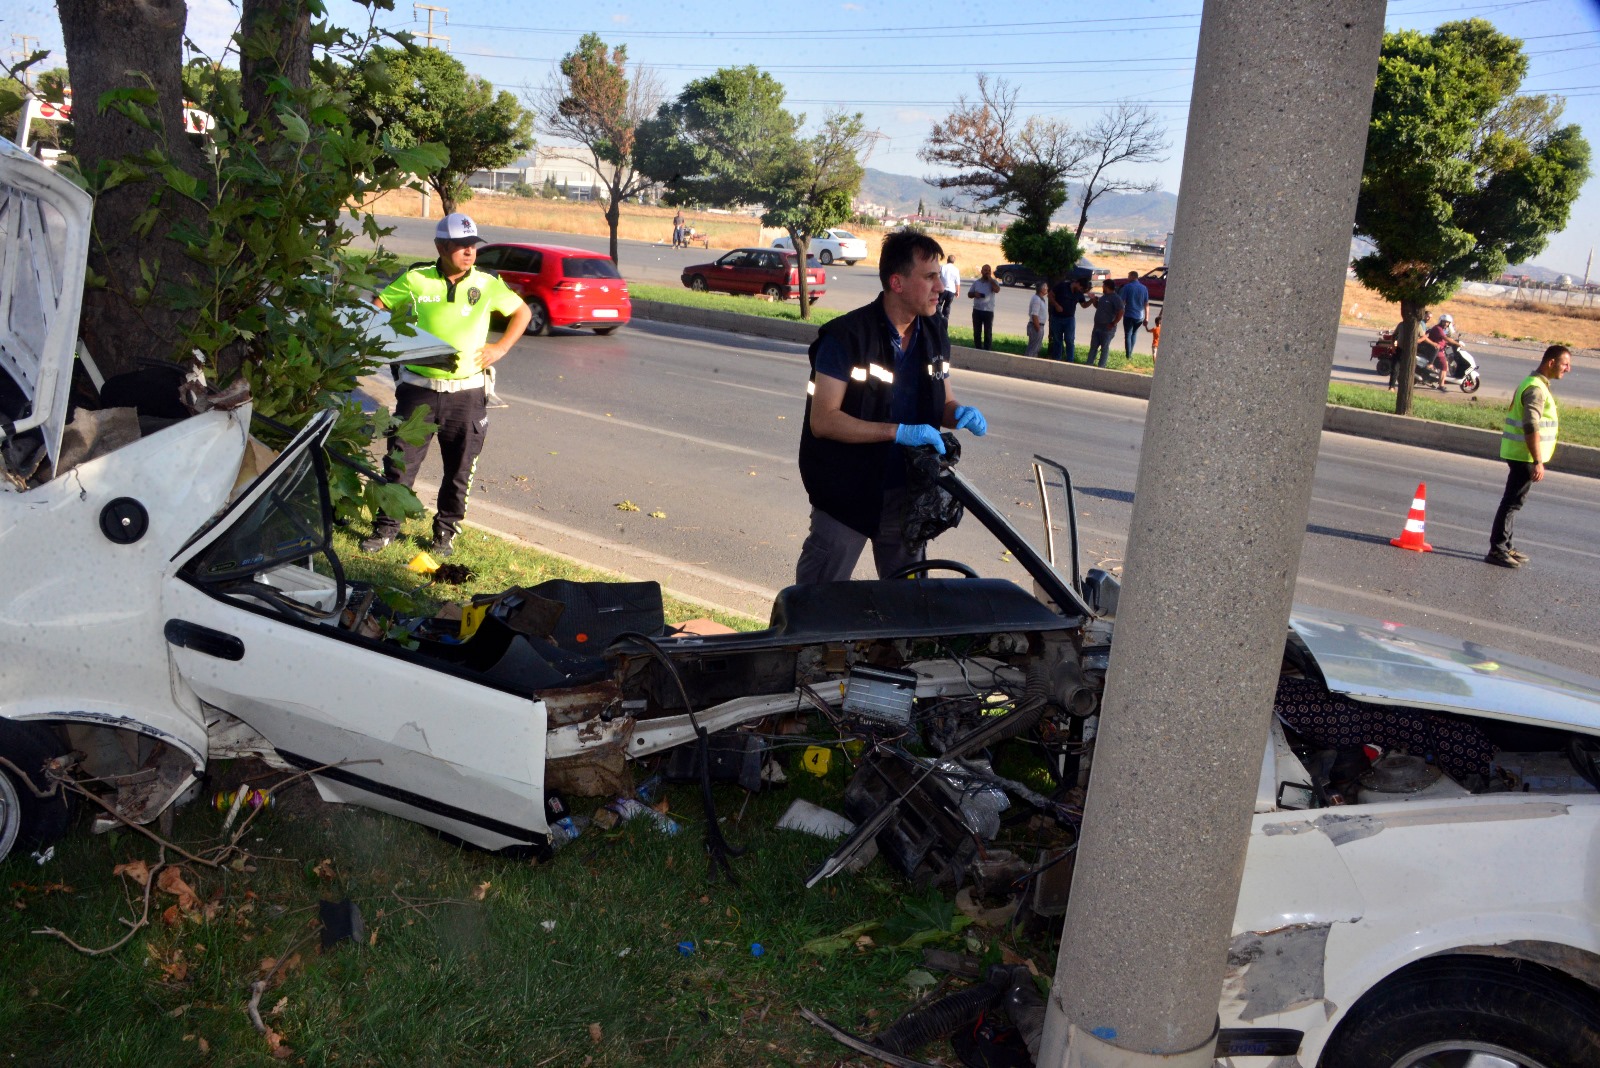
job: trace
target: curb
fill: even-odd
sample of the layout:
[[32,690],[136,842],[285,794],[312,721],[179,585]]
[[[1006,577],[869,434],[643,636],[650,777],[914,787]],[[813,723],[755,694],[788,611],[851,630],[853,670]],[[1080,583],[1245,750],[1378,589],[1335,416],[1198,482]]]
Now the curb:
[[[1499,432],[1328,404],[1325,410],[1323,430],[1484,459],[1498,460]],[[1020,379],[1149,400],[1153,379],[1147,375],[952,345],[952,363],[959,368]],[[807,323],[637,299],[631,303],[635,318],[806,344],[816,338],[816,326]],[[1548,469],[1586,477],[1600,478],[1600,447],[1559,443]]]

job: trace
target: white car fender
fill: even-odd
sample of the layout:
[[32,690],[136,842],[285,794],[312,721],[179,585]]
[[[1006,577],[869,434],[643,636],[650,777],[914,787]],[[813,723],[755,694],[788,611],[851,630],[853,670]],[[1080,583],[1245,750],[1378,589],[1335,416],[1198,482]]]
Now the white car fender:
[[[177,744],[201,767],[208,747],[202,710],[172,671],[161,617],[162,587],[177,551],[225,502],[237,476],[247,434],[248,409],[195,416],[91,461],[25,493],[0,493],[0,558],[6,559],[8,580],[0,596],[0,717],[78,722],[131,730]],[[138,507],[125,505],[147,528],[134,540],[119,544],[103,530],[112,501],[133,501]],[[51,631],[48,642],[34,638]]]

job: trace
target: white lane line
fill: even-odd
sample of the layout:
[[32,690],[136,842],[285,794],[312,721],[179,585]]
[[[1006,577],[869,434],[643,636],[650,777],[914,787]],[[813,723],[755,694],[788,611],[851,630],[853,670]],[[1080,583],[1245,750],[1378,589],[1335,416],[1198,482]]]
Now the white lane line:
[[[730,381],[721,376],[715,376],[709,379],[709,384],[726,388],[733,388],[788,399],[795,399],[799,391],[793,390],[778,390]],[[667,371],[665,375],[671,377],[678,377],[703,382],[707,381],[703,376],[686,374],[681,372]]]
[[792,462],[792,456],[780,456],[649,425],[546,402],[507,392],[501,392],[503,399],[558,413],[591,420],[611,426],[617,426],[670,438],[719,450],[752,457],[775,463],[786,464]]

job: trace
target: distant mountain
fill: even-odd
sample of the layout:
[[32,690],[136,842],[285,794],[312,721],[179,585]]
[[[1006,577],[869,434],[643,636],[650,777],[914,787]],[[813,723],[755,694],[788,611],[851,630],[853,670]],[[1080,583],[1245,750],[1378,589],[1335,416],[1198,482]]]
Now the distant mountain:
[[[1096,203],[1090,213],[1089,228],[1093,230],[1120,230],[1140,234],[1162,234],[1172,229],[1177,197],[1168,191],[1144,194],[1104,194]],[[942,200],[946,192],[918,177],[867,168],[858,200],[884,206],[894,214],[913,214],[920,200],[928,214],[963,215],[942,207]],[[1077,218],[1076,197],[1054,217],[1057,223],[1075,223]]]

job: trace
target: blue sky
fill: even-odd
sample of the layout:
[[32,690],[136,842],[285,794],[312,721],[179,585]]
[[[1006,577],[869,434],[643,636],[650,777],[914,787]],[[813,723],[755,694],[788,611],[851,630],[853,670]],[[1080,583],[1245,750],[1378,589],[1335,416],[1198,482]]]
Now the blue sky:
[[[789,107],[815,120],[834,108],[863,112],[869,126],[883,135],[868,165],[913,176],[929,173],[916,155],[931,122],[947,113],[960,94],[973,95],[977,72],[1004,77],[1019,90],[1019,108],[1086,124],[1119,100],[1148,104],[1167,124],[1172,147],[1168,160],[1137,172],[1177,193],[1201,7],[1199,0],[1122,0],[1116,5],[1058,5],[934,0],[914,5],[870,0],[818,0],[777,5],[686,0],[592,0],[582,5],[532,5],[523,0],[433,1],[448,10],[449,22],[435,14],[434,32],[450,36],[450,48],[471,70],[512,91],[544,83],[554,62],[586,31],[627,46],[630,59],[657,69],[669,93],[723,65],[755,64],[778,78],[787,88]],[[1525,41],[1531,64],[1524,91],[1561,93],[1568,101],[1566,119],[1581,126],[1600,157],[1600,0],[1508,0],[1498,3],[1450,3],[1445,0],[1390,0],[1386,27],[1428,30],[1449,20],[1479,16]],[[1600,181],[1597,176],[1585,188],[1566,229],[1535,262],[1580,276],[1591,247],[1600,242]],[[34,33],[45,47],[60,49],[60,32],[54,5],[36,0],[0,0],[0,31],[8,48],[14,33]],[[215,55],[238,17],[228,0],[190,0],[189,33]],[[422,32],[425,16],[405,0],[395,0],[395,12],[383,14],[383,25]],[[327,0],[334,18],[347,24],[365,21],[364,10],[348,0]]]

